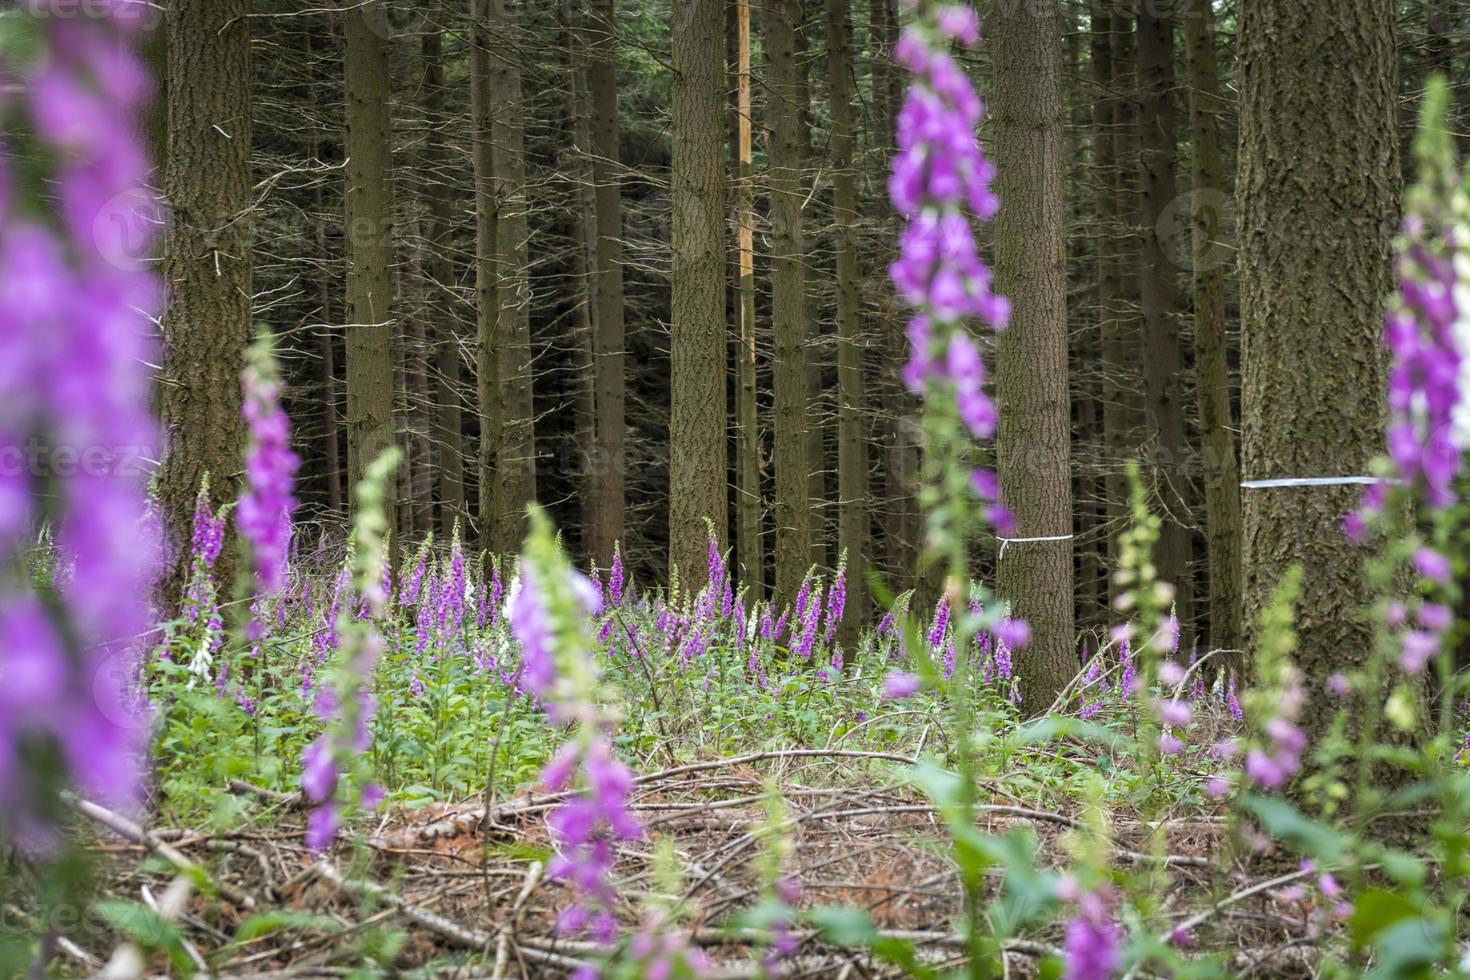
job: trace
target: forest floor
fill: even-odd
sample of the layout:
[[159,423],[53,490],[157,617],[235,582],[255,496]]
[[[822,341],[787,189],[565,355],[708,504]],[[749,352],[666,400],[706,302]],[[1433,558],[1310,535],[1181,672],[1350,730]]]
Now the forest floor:
[[[111,820],[132,841],[97,843],[96,851],[107,858],[107,892],[132,898],[162,891],[182,860],[198,861],[229,894],[216,901],[197,898],[179,918],[190,954],[222,975],[263,977],[355,976],[372,930],[389,929],[389,957],[406,976],[506,977],[562,976],[599,951],[591,942],[559,938],[553,924],[569,893],[544,873],[551,845],[544,816],[563,796],[529,789],[491,800],[488,820],[483,796],[413,807],[386,806],[358,843],[314,856],[303,844],[304,814],[299,796],[233,781],[239,820],[226,832],[156,829],[144,837]],[[638,910],[657,889],[653,840],[669,841],[684,875],[675,903],[683,926],[714,962],[719,978],[760,977],[762,933],[730,926],[733,914],[761,900],[758,833],[770,787],[778,790],[792,828],[789,870],[802,881],[803,905],[845,905],[866,909],[883,932],[911,940],[934,967],[962,963],[964,942],[954,930],[963,905],[960,882],[936,808],[904,778],[913,756],[827,746],[706,757],[670,766],[671,749],[642,760],[633,805],[646,825],[647,839],[621,849],[617,871],[623,924],[636,929]],[[1114,801],[1107,810],[1115,865],[1163,864],[1161,910],[1191,936],[1192,952],[1214,958],[1236,976],[1310,976],[1324,915],[1302,882],[1311,876],[1265,854],[1234,862],[1223,811],[1210,804],[1175,805],[1164,817],[1166,846],[1143,855],[1144,822]],[[1062,868],[1082,812],[1038,793],[1010,791],[1019,774],[1001,772],[983,782],[981,827],[993,833],[1024,825],[1035,833],[1037,868]],[[801,950],[783,964],[783,976],[861,978],[895,975],[862,953],[825,945],[811,930],[797,931]],[[1006,943],[1007,974],[1031,977],[1063,941],[1059,931]],[[269,931],[239,942],[240,922],[265,910],[285,910]],[[1051,748],[1085,765],[1098,765],[1095,746],[1062,741]],[[97,964],[77,948],[72,960],[84,972]]]

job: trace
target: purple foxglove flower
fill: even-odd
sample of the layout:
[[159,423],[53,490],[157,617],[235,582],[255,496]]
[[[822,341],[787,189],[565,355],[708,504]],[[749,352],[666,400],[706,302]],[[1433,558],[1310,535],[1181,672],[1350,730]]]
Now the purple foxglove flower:
[[289,448],[290,423],[279,402],[281,389],[268,335],[253,348],[242,378],[245,398],[243,409],[250,435],[246,456],[247,486],[237,505],[236,524],[242,536],[250,543],[257,582],[262,595],[276,593],[283,584],[291,532],[291,517],[296,505],[293,494],[294,476],[300,460]]
[[905,700],[915,695],[921,689],[922,681],[917,675],[901,672],[890,672],[885,679],[884,692],[885,699],[892,700]]

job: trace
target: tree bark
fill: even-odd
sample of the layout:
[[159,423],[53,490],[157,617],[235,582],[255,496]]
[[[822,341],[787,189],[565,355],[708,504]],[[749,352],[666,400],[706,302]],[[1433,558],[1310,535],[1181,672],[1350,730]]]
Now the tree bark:
[[847,0],[825,0],[825,21],[828,67],[830,83],[831,157],[834,220],[836,229],[838,476],[838,550],[846,555],[847,606],[838,637],[844,648],[855,653],[858,635],[868,609],[866,564],[867,554],[867,461],[860,335],[860,282],[856,233],[859,216],[856,174],[854,167],[853,108],[856,88],[851,47],[850,17]]
[[[167,154],[163,191],[173,216],[164,246],[164,275],[169,298],[162,322],[165,345],[160,407],[167,445],[158,489],[167,532],[169,565],[161,585],[162,605],[171,611],[182,596],[191,562],[190,548],[194,503],[206,472],[210,477],[210,504],[216,510],[236,497],[244,443],[241,373],[251,334],[252,246],[250,156],[252,129],[248,19],[246,0],[172,0],[167,17],[168,62],[174,76],[168,89]],[[233,535],[221,552],[215,572],[225,589],[232,588],[235,551]]]
[[592,177],[595,188],[596,247],[592,289],[596,299],[593,345],[594,362],[593,377],[596,416],[594,471],[594,522],[587,546],[592,560],[603,566],[610,564],[615,544],[625,540],[626,504],[626,409],[623,232],[617,75],[617,35],[614,0],[590,0],[590,19],[586,22],[588,83],[592,101]]
[[1209,647],[1239,651],[1243,644],[1240,492],[1229,378],[1224,245],[1221,241],[1224,183],[1218,118],[1224,104],[1220,90],[1212,2],[1196,0],[1189,5],[1185,22],[1190,78],[1190,137],[1194,204],[1192,211],[1192,255],[1197,395],[1203,460],[1209,588]]
[[490,146],[495,210],[496,332],[500,348],[498,381],[502,390],[503,431],[495,475],[499,482],[499,524],[494,536],[494,549],[505,556],[517,552],[525,535],[528,509],[536,495],[536,458],[534,434],[533,357],[530,334],[530,285],[528,265],[529,228],[525,154],[525,103],[519,61],[524,36],[519,13],[522,5],[514,0],[494,0],[488,3],[489,74],[488,79],[493,135]]
[[444,130],[447,124],[442,30],[431,27],[421,40],[424,69],[424,110],[428,126],[423,153],[429,179],[424,237],[427,249],[424,264],[428,293],[426,301],[433,327],[430,340],[435,353],[434,386],[434,436],[438,446],[437,489],[440,533],[447,541],[457,520],[468,531],[464,472],[460,337],[452,296],[453,272],[449,256],[453,214],[453,188],[445,176],[448,158]]
[[1116,11],[1110,15],[1113,125],[1111,184],[1114,198],[1113,259],[1117,275],[1116,304],[1106,317],[1104,335],[1104,420],[1108,494],[1113,531],[1110,537],[1110,553],[1116,558],[1119,531],[1131,511],[1125,461],[1138,455],[1144,413],[1140,364],[1142,357],[1139,284],[1140,246],[1139,183],[1135,173],[1138,161],[1138,144],[1136,128],[1138,76],[1134,18]]
[[498,550],[502,507],[499,472],[503,438],[505,409],[500,378],[502,342],[497,330],[499,302],[497,296],[497,220],[493,152],[493,109],[490,78],[488,9],[494,0],[471,0],[470,82],[474,140],[473,159],[476,223],[476,352],[477,408],[479,418],[478,481],[478,531],[482,548]]
[[[877,319],[880,333],[883,467],[883,518],[886,570],[890,590],[900,592],[914,584],[922,527],[916,503],[918,466],[917,405],[898,377],[907,357],[907,343],[903,325],[895,310],[892,288],[885,278],[878,292]],[[897,13],[892,0],[870,0],[870,42],[872,46],[873,129],[879,166],[871,178],[877,187],[885,187],[895,145],[894,118],[901,100],[899,75],[891,53],[897,38]],[[898,227],[885,193],[878,196],[876,222],[880,230],[878,252],[873,264],[885,270],[892,259]]]
[[[1242,474],[1250,479],[1363,474],[1382,446],[1387,364],[1380,341],[1384,298],[1391,288],[1390,248],[1398,220],[1400,187],[1396,109],[1395,4],[1390,0],[1363,0],[1335,5],[1329,18],[1316,0],[1241,0],[1240,16],[1241,160],[1237,187],[1243,347]],[[1324,683],[1336,671],[1351,671],[1372,655],[1375,638],[1362,610],[1373,600],[1361,573],[1361,554],[1340,531],[1339,518],[1358,504],[1360,487],[1253,489],[1243,494],[1245,606],[1251,637],[1274,588],[1292,563],[1305,570],[1296,619],[1299,647],[1295,657],[1308,679],[1307,730],[1314,741],[1336,711]]]
[[1140,264],[1140,305],[1143,317],[1146,460],[1162,523],[1154,558],[1160,578],[1176,588],[1177,615],[1188,631],[1192,622],[1191,609],[1192,585],[1189,578],[1191,535],[1182,388],[1182,362],[1177,323],[1179,296],[1176,265],[1165,249],[1159,230],[1176,197],[1175,163],[1174,50],[1173,0],[1156,0],[1139,14],[1137,32],[1140,105],[1138,127],[1140,151],[1142,260]]
[[[1066,303],[1067,279],[1063,188],[1061,68],[1062,36],[1059,8],[1033,9],[1000,4],[989,19],[995,78],[990,108],[1000,210],[995,223],[995,289],[1013,301],[1010,325],[998,336],[995,387],[999,411],[997,454],[1002,499],[1015,517],[1019,537],[1070,536],[1073,531]],[[997,588],[1014,615],[1031,623],[1031,644],[1015,658],[1023,712],[1044,712],[1075,673],[1072,545],[1069,540],[1014,542],[998,563]]]
[[689,587],[695,587],[705,566],[708,519],[722,548],[728,536],[726,420],[725,266],[723,158],[725,23],[723,4],[717,0],[686,0],[674,5],[672,29],[673,70],[673,273],[671,331],[670,493],[669,564]]
[[[346,179],[345,212],[348,270],[347,274],[346,415],[352,506],[357,507],[357,489],[367,467],[394,444],[394,380],[391,340],[394,331],[389,268],[392,228],[388,191],[391,158],[389,28],[386,8],[380,0],[371,0],[345,12]],[[395,485],[384,487],[384,508],[388,527],[397,529]]]
[[761,12],[767,68],[767,109],[772,281],[772,312],[775,356],[774,381],[775,418],[774,433],[776,558],[775,597],[778,604],[794,602],[812,555],[807,429],[808,421],[805,332],[804,257],[801,222],[802,195],[798,69],[795,56],[796,0],[767,0]]

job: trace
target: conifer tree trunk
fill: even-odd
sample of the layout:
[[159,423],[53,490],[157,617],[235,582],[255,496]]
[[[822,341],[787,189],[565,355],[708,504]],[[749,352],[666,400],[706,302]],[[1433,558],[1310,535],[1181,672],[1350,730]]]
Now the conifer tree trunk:
[[726,413],[725,270],[723,154],[725,23],[723,4],[717,0],[686,0],[674,5],[672,28],[673,73],[673,248],[671,336],[670,491],[669,565],[679,570],[681,581],[695,588],[705,567],[708,519],[722,548],[728,536]]
[[780,603],[793,602],[812,556],[812,544],[809,482],[804,266],[801,220],[802,195],[798,69],[795,50],[796,0],[767,0],[761,11],[767,69],[768,152],[771,242],[775,420],[774,429],[776,557],[775,598]]
[[1117,43],[1114,36],[1114,22],[1109,12],[1113,0],[1090,0],[1090,47],[1092,79],[1096,94],[1093,104],[1093,179],[1098,230],[1097,285],[1101,379],[1102,450],[1104,510],[1100,517],[1112,528],[1126,514],[1127,491],[1125,475],[1118,456],[1127,442],[1126,431],[1130,423],[1122,387],[1123,358],[1127,355],[1121,323],[1122,277],[1118,205],[1119,201],[1118,118],[1120,110],[1113,56]]
[[1138,124],[1140,154],[1142,255],[1140,265],[1140,302],[1144,326],[1144,380],[1148,467],[1157,497],[1156,509],[1163,524],[1154,557],[1160,579],[1175,586],[1178,619],[1190,630],[1192,586],[1189,577],[1190,534],[1180,348],[1177,323],[1179,295],[1175,261],[1166,253],[1158,230],[1176,196],[1175,164],[1174,49],[1173,0],[1156,0],[1139,13],[1137,32],[1140,105]]
[[[163,322],[164,362],[160,404],[166,451],[159,479],[159,494],[166,526],[169,562],[160,595],[170,611],[181,598],[191,561],[190,548],[194,502],[206,472],[210,478],[210,503],[215,510],[236,497],[244,442],[240,375],[251,334],[252,250],[249,155],[252,142],[249,37],[245,0],[172,0],[167,18],[167,58],[174,77],[168,89],[167,150],[163,192],[173,215],[164,246],[164,276],[168,292]],[[222,549],[216,571],[224,588],[232,588],[235,547],[231,541]]]
[[[392,231],[388,192],[391,157],[389,29],[386,9],[381,0],[371,0],[345,12],[346,177],[345,212],[348,269],[347,273],[346,402],[350,488],[355,508],[357,487],[369,465],[394,444],[394,377],[391,344],[393,329],[389,267]],[[397,528],[393,485],[384,488],[387,527]]]
[[[1054,6],[1042,11],[1000,4],[988,21],[996,77],[990,107],[999,209],[995,225],[995,278],[997,291],[1012,300],[1011,324],[998,336],[995,387],[999,411],[997,454],[1002,498],[1016,520],[1018,537],[1070,536],[1073,531],[1066,303],[1065,216],[1063,192],[1061,68],[1062,34],[1059,10]],[[1031,644],[1015,656],[1023,711],[1044,712],[1075,673],[1072,544],[1067,540],[1011,543],[998,565],[997,586],[1000,597],[1010,602],[1011,614],[1031,623]]]
[[[815,270],[815,258],[803,227],[801,231],[802,251],[803,326],[806,386],[806,450],[811,552],[810,562],[820,567],[828,565],[828,546],[830,542],[827,515],[828,498],[827,481],[828,471],[824,433],[827,416],[824,368],[823,323],[820,299],[814,285],[823,275]],[[814,121],[812,110],[810,76],[812,63],[809,35],[812,24],[808,9],[813,0],[794,0],[792,7],[796,97],[798,167],[803,205],[818,194],[819,172],[826,167],[825,161],[814,161],[813,139]],[[807,219],[804,206],[799,213],[804,224]]]
[[496,334],[500,345],[499,376],[504,411],[502,439],[495,475],[500,484],[499,524],[494,536],[495,550],[506,555],[517,552],[526,533],[527,512],[536,495],[536,467],[533,394],[533,360],[530,335],[530,285],[528,265],[529,230],[525,154],[525,105],[519,62],[526,39],[520,21],[521,4],[512,0],[493,0],[488,4],[489,86],[493,132],[490,149],[496,217]]
[[[896,594],[913,585],[921,537],[921,524],[916,502],[918,465],[917,405],[898,377],[907,357],[905,327],[896,312],[892,288],[884,277],[878,291],[877,318],[880,333],[883,466],[882,517],[888,585]],[[885,188],[895,144],[894,120],[901,98],[899,75],[891,53],[897,38],[897,13],[893,0],[870,0],[869,8],[873,101],[873,137],[880,151],[875,157],[877,168],[870,178],[878,188]],[[875,202],[879,247],[874,266],[885,270],[892,259],[898,226],[885,193],[879,193]]]
[[[1390,0],[1360,0],[1335,5],[1329,18],[1316,0],[1241,0],[1240,17],[1241,158],[1237,190],[1243,350],[1242,467],[1244,479],[1362,475],[1383,444],[1386,367],[1381,338],[1383,303],[1391,288],[1389,248],[1398,223],[1400,187],[1396,106],[1395,4]],[[1295,656],[1308,681],[1307,730],[1314,742],[1336,709],[1324,686],[1331,673],[1351,670],[1372,654],[1375,638],[1363,610],[1372,600],[1362,576],[1362,554],[1343,535],[1338,520],[1359,503],[1361,487],[1249,489],[1243,492],[1245,612],[1252,635],[1277,583],[1293,563],[1305,570],[1296,619],[1299,647]]]
[[567,216],[573,310],[571,314],[570,343],[574,374],[571,385],[578,525],[584,557],[597,564],[594,542],[597,520],[597,499],[601,475],[595,464],[597,423],[594,339],[598,301],[595,276],[597,242],[596,187],[593,175],[592,124],[592,98],[588,83],[586,13],[572,0],[562,0],[559,11],[565,57],[564,113],[572,139],[560,148],[562,172],[573,185]]
[[463,452],[460,337],[452,299],[453,272],[449,257],[449,239],[453,217],[453,187],[440,176],[448,164],[445,142],[443,31],[430,27],[421,40],[424,65],[424,110],[429,128],[425,137],[424,162],[431,174],[424,237],[427,248],[424,269],[429,291],[427,301],[433,328],[431,339],[435,354],[434,387],[434,437],[438,444],[437,488],[441,535],[447,540],[457,519],[468,533]]
[[839,637],[845,649],[855,652],[858,632],[867,611],[867,461],[859,318],[861,298],[856,231],[859,216],[856,174],[854,167],[853,105],[856,89],[852,56],[850,17],[846,0],[825,0],[825,20],[828,74],[830,82],[831,158],[834,217],[836,228],[838,475],[838,550],[847,557],[847,606]]
[[488,10],[494,0],[471,0],[470,86],[473,123],[473,167],[475,183],[476,249],[475,269],[477,409],[479,417],[478,494],[479,537],[482,548],[498,550],[503,507],[500,476],[505,410],[500,375],[502,342],[498,333],[497,260],[497,219],[493,153],[493,116],[489,52],[491,44]]
[[1213,9],[1211,2],[1193,2],[1185,20],[1190,76],[1190,139],[1195,206],[1192,217],[1192,253],[1197,394],[1205,492],[1207,553],[1209,572],[1209,647],[1216,649],[1241,649],[1243,641],[1241,583],[1241,520],[1239,478],[1230,394],[1226,310],[1225,256],[1221,228],[1224,180],[1218,116],[1224,106],[1219,83]]
[[754,177],[752,131],[750,0],[735,0],[737,33],[736,171],[737,177],[735,200],[738,256],[737,277],[737,451],[736,477],[737,555],[743,581],[755,601],[765,597],[765,560],[758,404],[757,396],[756,301],[754,270]]
[[[1107,317],[1103,351],[1107,490],[1111,517],[1125,519],[1130,511],[1125,462],[1138,456],[1144,419],[1140,365],[1142,358],[1139,281],[1141,259],[1138,164],[1137,113],[1138,78],[1134,20],[1115,3],[1110,18],[1113,110],[1112,185],[1114,198],[1113,257],[1117,274],[1116,304]],[[1110,538],[1110,549],[1115,558],[1121,521]]]
[[590,17],[586,23],[587,77],[592,103],[592,177],[595,188],[596,245],[592,287],[596,300],[593,345],[594,362],[593,377],[596,418],[594,470],[594,520],[588,547],[592,559],[604,567],[610,563],[614,545],[625,539],[626,507],[626,408],[623,225],[620,168],[615,0],[590,0]]

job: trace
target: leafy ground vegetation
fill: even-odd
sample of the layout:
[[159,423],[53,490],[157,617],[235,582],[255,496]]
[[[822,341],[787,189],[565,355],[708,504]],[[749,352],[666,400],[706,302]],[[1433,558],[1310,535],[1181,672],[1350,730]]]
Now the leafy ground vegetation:
[[[973,225],[994,213],[990,167],[973,135],[982,107],[949,48],[979,41],[974,12],[949,4],[923,13],[894,54],[912,76],[890,193],[907,225],[893,279],[916,314],[907,382],[923,398],[933,595],[888,595],[875,579],[878,623],[843,648],[848,573],[810,573],[790,606],[772,605],[741,585],[713,536],[704,565],[668,582],[633,581],[621,565],[578,571],[539,508],[518,555],[468,552],[457,535],[395,548],[384,512],[399,452],[390,448],[366,467],[346,541],[292,534],[294,457],[269,336],[254,347],[243,379],[249,439],[244,492],[219,514],[200,493],[180,614],[160,624],[146,621],[150,538],[139,484],[86,472],[1,485],[6,548],[38,526],[36,546],[13,550],[0,621],[0,816],[6,836],[0,892],[0,973],[93,975],[735,977],[1459,976],[1470,972],[1464,947],[1470,815],[1462,689],[1454,661],[1466,516],[1456,497],[1467,428],[1460,357],[1463,247],[1470,210],[1444,124],[1444,87],[1431,88],[1386,331],[1394,360],[1386,459],[1343,531],[1367,550],[1377,644],[1362,667],[1322,679],[1327,703],[1311,704],[1293,653],[1301,569],[1285,569],[1246,663],[1233,651],[1182,650],[1172,588],[1155,570],[1160,525],[1133,470],[1134,508],[1113,578],[1118,625],[1089,639],[1075,675],[1052,704],[1025,704],[1019,670],[1033,631],[966,573],[971,545],[1011,524],[976,448],[997,422],[970,318],[1001,330],[1009,314],[974,246]],[[16,406],[11,425],[118,444],[147,435],[146,385],[115,382],[143,359],[97,345],[154,299],[142,267],[89,262],[103,246],[85,205],[141,180],[131,136],[102,122],[136,107],[136,76],[89,22],[55,22],[39,32],[50,53],[24,119],[62,166],[60,219],[7,222],[0,255],[15,276],[0,293],[9,322],[43,326],[14,345],[35,373],[0,377]],[[244,547],[232,582],[221,564],[230,523]],[[92,111],[96,130],[77,129],[51,99]],[[70,338],[70,361],[38,340]]]

